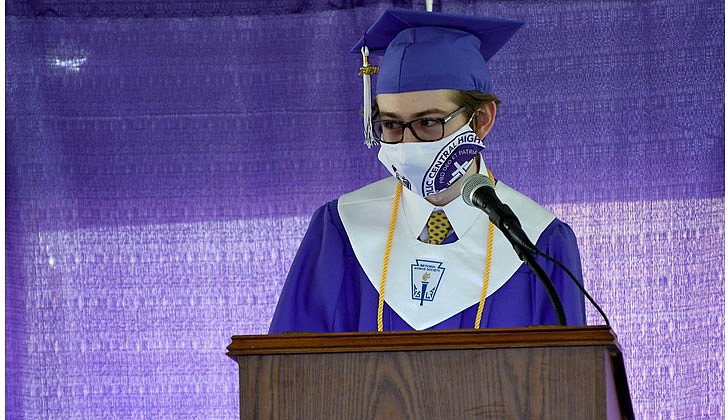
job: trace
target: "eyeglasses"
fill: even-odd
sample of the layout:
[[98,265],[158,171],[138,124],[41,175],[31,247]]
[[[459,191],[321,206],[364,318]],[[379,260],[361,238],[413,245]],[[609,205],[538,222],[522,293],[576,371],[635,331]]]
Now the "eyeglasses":
[[430,142],[439,140],[444,137],[446,123],[463,112],[467,108],[463,106],[443,118],[438,118],[428,117],[415,119],[408,122],[404,122],[393,120],[381,120],[373,121],[373,130],[376,139],[384,143],[393,144],[403,142],[405,129],[409,128],[413,135],[419,140],[425,142]]

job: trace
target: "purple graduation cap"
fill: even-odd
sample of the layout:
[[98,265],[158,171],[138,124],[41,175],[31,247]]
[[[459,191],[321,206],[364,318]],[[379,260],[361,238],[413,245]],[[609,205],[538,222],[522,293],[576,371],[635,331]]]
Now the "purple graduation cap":
[[[513,35],[523,23],[493,18],[485,18],[401,9],[387,9],[355,45],[350,52],[363,54],[363,65],[360,72],[364,79],[364,110],[371,110],[371,88],[370,75],[378,73],[376,94],[441,89],[449,89],[492,93],[492,83],[487,62]],[[364,123],[366,143],[370,147],[376,143],[372,134],[370,113],[365,111]],[[368,65],[369,52],[379,55],[384,54],[379,68]]]

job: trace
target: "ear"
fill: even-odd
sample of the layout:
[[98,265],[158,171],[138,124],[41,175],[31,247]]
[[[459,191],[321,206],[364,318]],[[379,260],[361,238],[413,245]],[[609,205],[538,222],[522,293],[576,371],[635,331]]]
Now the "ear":
[[475,123],[475,131],[478,136],[482,141],[490,131],[494,124],[497,110],[496,102],[491,102],[486,105],[480,108],[476,112],[474,121]]

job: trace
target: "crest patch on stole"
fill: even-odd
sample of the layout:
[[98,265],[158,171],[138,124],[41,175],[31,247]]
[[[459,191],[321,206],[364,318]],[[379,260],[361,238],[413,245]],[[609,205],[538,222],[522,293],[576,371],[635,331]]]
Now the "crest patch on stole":
[[416,259],[416,263],[411,265],[411,273],[412,299],[420,302],[420,306],[424,306],[424,302],[433,302],[441,280],[445,270],[442,262],[429,260]]

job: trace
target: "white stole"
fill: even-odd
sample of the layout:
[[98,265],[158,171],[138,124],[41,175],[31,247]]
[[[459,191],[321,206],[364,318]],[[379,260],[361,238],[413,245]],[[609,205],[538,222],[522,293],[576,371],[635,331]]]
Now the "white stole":
[[[431,245],[417,240],[420,230],[414,232],[408,225],[407,214],[416,212],[413,205],[434,207],[425,200],[403,188],[397,216],[386,282],[385,301],[400,317],[416,330],[428,329],[479,302],[483,283],[489,222],[485,213],[474,209],[470,212],[459,210],[457,215],[475,220],[462,220],[452,226],[469,226],[464,232],[455,230],[459,240],[446,245]],[[397,179],[389,177],[339,197],[338,210],[358,261],[375,289],[379,292],[383,260]],[[553,214],[522,194],[498,181],[496,192],[501,201],[509,205],[520,220],[525,233],[535,243],[543,231],[555,218]],[[521,264],[511,245],[496,227],[493,240],[493,251],[487,296],[493,294],[514,274]],[[448,218],[447,208],[452,205],[458,206],[465,203],[450,203],[445,208]],[[410,194],[405,201],[405,194]]]

